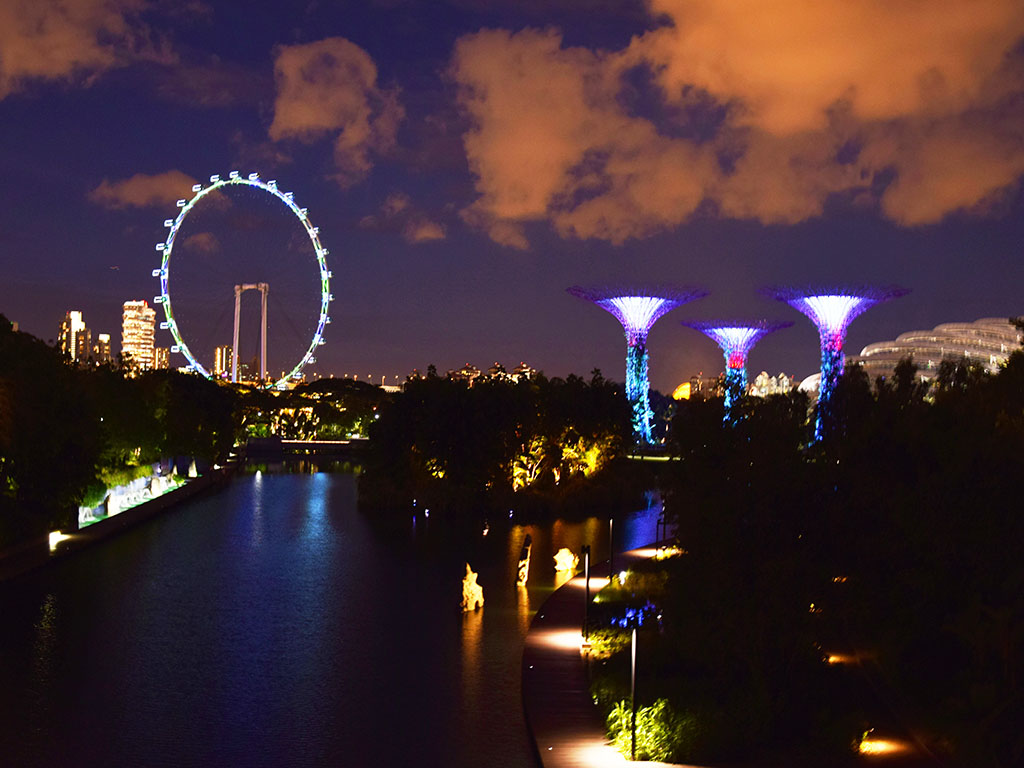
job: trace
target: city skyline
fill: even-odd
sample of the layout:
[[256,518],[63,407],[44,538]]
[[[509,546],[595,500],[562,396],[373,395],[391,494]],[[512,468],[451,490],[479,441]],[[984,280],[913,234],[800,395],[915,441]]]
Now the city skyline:
[[[48,25],[7,24],[0,44],[21,46],[22,58],[0,64],[1,207],[0,212],[0,311],[26,331],[49,341],[69,308],[84,312],[90,328],[115,332],[125,298],[154,299],[163,223],[195,183],[235,170],[277,179],[303,203],[331,253],[332,323],[308,375],[456,368],[465,361],[526,360],[550,376],[600,370],[619,378],[620,350],[601,318],[564,295],[564,287],[581,281],[706,284],[710,297],[678,311],[680,320],[780,314],[755,289],[768,284],[903,284],[914,291],[906,299],[867,313],[849,331],[848,352],[920,327],[1024,313],[1016,288],[1024,278],[1018,243],[1024,242],[1022,78],[1024,11],[1004,0],[980,2],[969,26],[954,7],[929,12],[878,5],[851,19],[841,3],[778,6],[772,26],[756,13],[742,20],[711,8],[688,27],[682,22],[699,2],[552,3],[402,2],[341,9],[281,4],[234,35],[240,12],[222,6],[189,12],[114,1],[105,16],[82,0],[66,11],[41,3]],[[652,386],[666,393],[697,371],[719,371],[720,355],[673,322],[651,331]],[[789,332],[766,338],[751,354],[750,369],[809,375],[818,367],[815,331],[799,322]],[[227,246],[231,231],[193,240],[193,259]],[[64,61],[48,61],[49,35],[73,29]],[[157,346],[171,346],[167,332],[157,330]],[[821,67],[823,48],[835,65]]]

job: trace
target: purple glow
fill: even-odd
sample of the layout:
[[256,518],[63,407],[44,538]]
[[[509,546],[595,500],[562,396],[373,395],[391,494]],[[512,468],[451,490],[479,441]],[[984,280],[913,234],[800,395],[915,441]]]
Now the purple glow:
[[823,347],[827,344],[832,348],[841,349],[848,325],[855,318],[875,304],[907,294],[907,289],[892,287],[880,288],[858,287],[820,290],[812,289],[807,290],[783,288],[768,289],[764,291],[766,295],[789,304],[809,318],[818,328]]
[[635,288],[627,289],[588,288],[574,286],[567,289],[568,293],[582,299],[593,302],[616,317],[624,328],[627,341],[626,380],[626,396],[633,413],[632,418],[635,436],[639,444],[651,444],[653,440],[651,421],[654,415],[649,405],[648,353],[646,349],[647,334],[656,320],[669,311],[685,303],[707,295],[704,289],[688,287]]
[[683,325],[699,330],[717,343],[723,350],[728,368],[745,368],[748,353],[762,337],[776,330],[791,326],[791,322],[769,323],[762,320],[750,323],[714,322],[684,322]]
[[566,290],[571,294],[579,298],[593,302],[616,317],[623,326],[629,345],[644,344],[650,328],[661,316],[675,308],[696,299],[707,295],[707,291],[700,288],[686,287],[606,289],[594,289],[574,286]]
[[905,295],[909,290],[897,287],[875,288],[866,287],[853,289],[806,290],[787,288],[775,288],[762,291],[768,296],[787,303],[808,317],[818,327],[821,346],[821,374],[815,430],[815,440],[820,439],[833,429],[836,419],[832,399],[844,368],[843,346],[848,325],[857,316],[878,303]]

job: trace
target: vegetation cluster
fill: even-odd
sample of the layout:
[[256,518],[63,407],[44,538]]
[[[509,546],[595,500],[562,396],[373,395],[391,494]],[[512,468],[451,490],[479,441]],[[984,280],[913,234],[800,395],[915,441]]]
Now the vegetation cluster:
[[[1024,760],[1022,664],[1024,657],[1024,517],[1020,515],[1019,478],[1024,477],[1024,353],[1016,352],[996,376],[963,362],[944,362],[933,385],[922,383],[909,359],[873,388],[861,368],[849,367],[835,393],[836,426],[816,444],[805,395],[797,393],[745,400],[737,421],[723,424],[721,400],[681,402],[672,427],[671,452],[678,458],[662,476],[666,513],[676,524],[684,555],[649,565],[667,578],[664,589],[644,588],[609,599],[604,632],[620,632],[612,620],[653,601],[658,621],[644,620],[639,631],[641,674],[639,706],[658,733],[656,757],[684,762],[728,760],[788,750],[791,764],[840,764],[880,708],[894,711],[907,731],[922,734],[926,748],[955,765],[1017,766]],[[622,713],[614,707],[628,696],[628,650],[602,637],[603,645],[620,650],[598,664],[593,692],[610,712],[611,737],[621,738]],[[828,664],[829,654],[837,650],[857,664]]]
[[233,390],[198,377],[167,370],[145,372],[135,377],[117,365],[79,367],[68,364],[59,350],[28,334],[14,331],[10,322],[0,314],[0,549],[49,530],[77,528],[77,505],[101,500],[106,489],[150,472],[150,465],[164,457],[193,457],[209,463],[224,459],[235,443],[237,396]]
[[432,375],[408,381],[404,392],[383,405],[369,432],[370,450],[360,484],[361,505],[379,509],[409,509],[414,500],[422,506],[464,514],[514,508],[518,511],[605,509],[636,502],[648,482],[630,470],[625,457],[631,441],[630,411],[619,384],[609,382],[596,369],[589,380],[576,376],[548,379],[541,374],[530,379],[477,381],[472,387],[461,381]]
[[240,413],[241,427],[247,437],[280,437],[284,439],[311,440],[341,440],[357,437],[365,437],[382,403],[390,396],[380,388],[369,383],[348,379],[323,378],[310,383],[303,383],[288,391],[282,392],[251,387],[243,389]]

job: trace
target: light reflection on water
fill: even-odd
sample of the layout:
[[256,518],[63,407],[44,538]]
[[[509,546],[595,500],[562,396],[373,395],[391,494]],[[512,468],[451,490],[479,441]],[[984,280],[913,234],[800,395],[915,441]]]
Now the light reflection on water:
[[[523,638],[539,605],[569,574],[554,574],[554,554],[564,546],[575,552],[590,543],[596,561],[607,557],[607,518],[528,525],[493,522],[487,535],[446,530],[442,520],[427,521],[418,509],[418,523],[388,534],[355,508],[355,478],[339,474],[243,474],[222,491],[199,498],[0,593],[0,741],[11,764],[194,766],[442,765],[523,768],[534,765],[522,711],[520,681]],[[480,575],[486,602],[480,611],[461,615],[457,608],[466,560]],[[652,540],[658,508],[622,519],[623,545]],[[518,556],[527,533],[532,537],[530,578],[525,588],[515,587]]]

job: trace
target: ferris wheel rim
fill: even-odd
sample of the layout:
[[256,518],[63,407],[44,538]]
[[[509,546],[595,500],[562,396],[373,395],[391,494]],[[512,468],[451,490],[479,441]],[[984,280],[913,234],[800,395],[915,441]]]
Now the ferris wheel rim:
[[310,223],[306,208],[300,208],[294,201],[293,193],[280,191],[275,180],[263,181],[256,172],[243,176],[238,171],[231,171],[226,179],[213,174],[207,187],[199,182],[192,187],[193,197],[189,199],[179,199],[176,204],[180,210],[174,219],[166,219],[163,224],[169,228],[167,238],[155,247],[162,255],[160,268],[152,272],[160,280],[160,293],[153,300],[163,307],[165,319],[160,328],[170,331],[175,343],[170,350],[185,355],[191,369],[209,379],[215,378],[195,357],[182,337],[174,315],[169,287],[170,261],[176,236],[189,211],[204,197],[219,189],[229,186],[247,186],[267,192],[285,204],[302,225],[313,246],[320,274],[320,308],[317,326],[309,345],[299,362],[287,374],[265,387],[277,389],[284,388],[288,382],[301,378],[301,371],[308,364],[316,362],[315,349],[325,343],[323,337],[326,324],[330,323],[328,308],[333,296],[330,292],[331,271],[327,267],[326,257],[330,252],[320,243],[319,228]]

